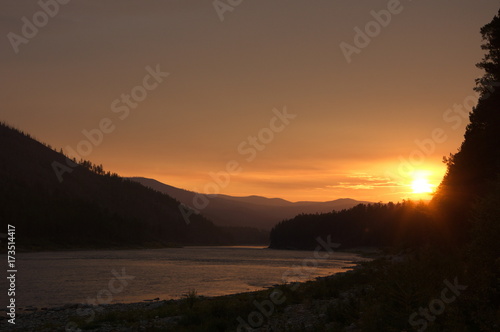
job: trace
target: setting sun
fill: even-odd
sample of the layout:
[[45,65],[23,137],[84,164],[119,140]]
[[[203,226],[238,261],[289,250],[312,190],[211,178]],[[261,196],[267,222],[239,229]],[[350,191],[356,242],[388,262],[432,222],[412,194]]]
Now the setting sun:
[[422,173],[417,173],[414,178],[411,184],[411,188],[412,188],[414,194],[417,194],[432,193],[434,187],[429,181],[426,174]]

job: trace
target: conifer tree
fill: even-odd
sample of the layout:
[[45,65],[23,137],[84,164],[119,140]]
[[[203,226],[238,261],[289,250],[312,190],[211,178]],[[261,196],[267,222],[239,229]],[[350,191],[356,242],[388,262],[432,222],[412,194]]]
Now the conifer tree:
[[476,80],[475,90],[479,95],[479,101],[470,114],[470,122],[467,126],[463,141],[458,152],[445,159],[448,167],[447,172],[434,198],[437,208],[443,212],[451,227],[457,227],[462,231],[467,231],[467,221],[470,216],[470,210],[478,200],[491,192],[493,184],[500,173],[500,10],[492,21],[481,28],[482,37],[484,42],[481,47],[486,53],[481,62],[477,64],[477,67],[484,70],[484,76]]

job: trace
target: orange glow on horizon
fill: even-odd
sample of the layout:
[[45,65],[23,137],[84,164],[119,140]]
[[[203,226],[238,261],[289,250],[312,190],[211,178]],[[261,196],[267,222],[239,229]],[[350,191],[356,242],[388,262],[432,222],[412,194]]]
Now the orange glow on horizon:
[[439,184],[446,169],[445,165],[439,162],[426,164],[425,170],[419,170],[409,174],[399,174],[396,170],[397,164],[391,163],[386,160],[379,160],[370,164],[370,172],[362,172],[369,166],[362,164],[352,164],[350,172],[341,172],[348,166],[343,165],[337,169],[331,164],[322,165],[313,170],[297,165],[297,169],[280,171],[279,167],[245,169],[244,171],[227,179],[227,185],[217,186],[215,179],[208,174],[212,171],[199,171],[195,173],[191,170],[179,171],[175,172],[170,170],[143,172],[136,170],[125,176],[142,176],[155,179],[163,183],[179,188],[206,194],[213,194],[217,190],[219,194],[242,197],[255,195],[270,198],[281,198],[292,202],[303,201],[314,201],[318,202],[335,200],[342,198],[350,198],[361,201],[378,202],[397,202],[406,199],[417,200],[421,199],[426,200],[432,198],[432,194]]
[[[222,24],[214,7],[200,2],[155,1],[147,5],[117,6],[120,1],[102,1],[95,7],[79,1],[64,9],[64,20],[56,20],[40,31],[35,40],[19,44],[19,55],[9,44],[0,56],[6,68],[2,74],[4,95],[1,119],[59,150],[69,154],[71,149],[85,159],[123,177],[147,177],[175,187],[202,193],[218,193],[234,196],[255,195],[292,201],[328,201],[344,198],[373,202],[395,202],[407,199],[429,199],[447,170],[441,158],[454,152],[461,144],[471,109],[478,96],[473,90],[474,80],[482,75],[481,69],[474,66],[483,56],[478,28],[489,22],[499,7],[494,1],[459,2],[453,11],[429,1],[416,4],[415,10],[404,10],[404,17],[383,31],[384,37],[375,36],[369,46],[347,57],[339,46],[344,42],[352,46],[357,44],[356,26],[364,28],[378,6],[368,1],[323,1],[314,6],[304,2],[260,2],[225,13],[227,20]],[[1,1],[4,31],[22,32],[22,17],[31,17],[38,7],[30,1]],[[221,174],[232,160],[239,163],[242,171],[227,178]],[[415,179],[414,171],[430,171],[423,179]],[[120,29],[102,29],[112,23]],[[449,26],[450,18],[460,24]],[[65,48],[62,53],[53,44]]]

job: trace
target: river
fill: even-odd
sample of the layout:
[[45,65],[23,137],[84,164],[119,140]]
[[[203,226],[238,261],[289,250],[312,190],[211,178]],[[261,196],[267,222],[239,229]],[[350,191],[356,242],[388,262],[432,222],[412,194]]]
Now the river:
[[[225,295],[262,289],[286,281],[302,281],[345,271],[363,258],[353,253],[335,252],[320,252],[315,254],[311,251],[273,250],[261,247],[186,247],[182,248],[127,250],[109,250],[87,251],[20,253],[16,254],[16,284],[15,297],[17,307],[33,306],[38,307],[49,307],[72,303],[125,303],[156,299],[176,299],[194,289],[199,295],[210,296]],[[5,277],[0,282],[0,290],[5,294],[9,286]],[[0,261],[7,263],[7,257],[0,254]],[[7,304],[6,296],[2,296],[2,307]]]

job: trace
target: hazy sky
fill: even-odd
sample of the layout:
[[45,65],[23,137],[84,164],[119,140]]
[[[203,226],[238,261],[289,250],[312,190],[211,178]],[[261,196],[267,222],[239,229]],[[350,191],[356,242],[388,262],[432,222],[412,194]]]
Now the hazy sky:
[[[456,151],[462,140],[466,121],[464,117],[474,102],[474,79],[483,75],[474,65],[482,58],[480,27],[489,22],[500,8],[498,0],[383,1],[309,0],[230,0],[208,1],[59,0],[62,4],[47,0],[49,15],[45,14],[37,1],[3,0],[0,5],[1,52],[1,119],[68,153],[72,151],[123,176],[145,176],[185,189],[239,195],[259,195],[297,200],[330,200],[343,197],[383,202],[425,196],[412,194],[412,180],[421,177],[437,185],[445,170],[442,157]],[[228,167],[240,171],[229,176],[223,175]],[[82,133],[84,129],[93,134],[93,142]],[[216,185],[210,173],[219,173]]]

